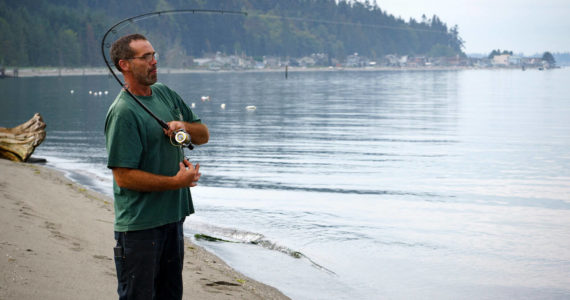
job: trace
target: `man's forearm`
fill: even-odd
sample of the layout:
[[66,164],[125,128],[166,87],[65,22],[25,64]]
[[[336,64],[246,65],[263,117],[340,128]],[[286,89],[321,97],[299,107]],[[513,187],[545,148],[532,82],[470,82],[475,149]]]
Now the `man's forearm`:
[[205,124],[197,123],[189,123],[185,122],[185,130],[190,134],[192,143],[196,145],[201,145],[207,143],[209,140],[209,132],[208,128]]
[[113,168],[113,175],[119,187],[144,192],[162,191],[178,189],[183,186],[176,180],[174,176],[166,176],[154,174],[137,169],[119,168]]

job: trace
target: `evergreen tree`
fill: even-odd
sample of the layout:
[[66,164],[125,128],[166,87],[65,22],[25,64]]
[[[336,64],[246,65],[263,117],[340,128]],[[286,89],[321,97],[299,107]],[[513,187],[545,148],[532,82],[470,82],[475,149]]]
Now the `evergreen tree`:
[[488,57],[489,59],[493,59],[494,56],[505,55],[513,55],[513,51],[503,50],[502,53],[500,49],[496,49],[498,50],[492,50]]
[[546,53],[545,51],[542,57],[542,60],[548,63],[550,67],[554,67],[556,64],[556,62],[554,57],[551,53],[547,51]]
[[[155,46],[165,53],[178,56],[196,57],[219,50],[228,54],[239,53],[254,57],[269,55],[285,57],[300,57],[318,53],[326,53],[330,59],[334,58],[342,60],[348,55],[356,52],[372,59],[378,59],[388,54],[453,56],[463,54],[463,44],[457,25],[450,28],[437,15],[430,18],[423,16],[420,22],[411,19],[407,22],[384,11],[374,1],[322,0],[289,0],[285,2],[274,0],[234,0],[218,1],[184,0],[0,0],[0,59],[5,65],[22,66],[102,66],[100,42],[105,31],[119,20],[156,10],[185,9],[218,9],[248,11],[248,17],[209,14],[166,15],[127,25],[133,30],[149,35]],[[120,33],[116,33],[106,42],[111,43]],[[175,59],[165,59],[166,64],[175,63]]]

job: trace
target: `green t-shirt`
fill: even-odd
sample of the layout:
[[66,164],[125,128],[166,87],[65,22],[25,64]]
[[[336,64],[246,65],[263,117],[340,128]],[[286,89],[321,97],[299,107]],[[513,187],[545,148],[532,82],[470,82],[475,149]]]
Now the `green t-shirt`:
[[[169,138],[164,134],[161,126],[139,105],[123,89],[110,107],[106,118],[105,131],[108,159],[107,168],[120,167],[138,169],[155,174],[174,176],[179,170],[179,163],[184,159],[183,150],[172,145]],[[190,214],[195,213],[189,188],[159,192],[141,192],[119,187],[114,179],[115,231],[121,232],[148,229],[179,221]],[[166,122],[177,120],[188,122],[201,122],[198,116],[194,114],[176,93],[161,83],[157,83],[151,86],[152,96],[136,96],[139,100],[149,108],[153,113]]]

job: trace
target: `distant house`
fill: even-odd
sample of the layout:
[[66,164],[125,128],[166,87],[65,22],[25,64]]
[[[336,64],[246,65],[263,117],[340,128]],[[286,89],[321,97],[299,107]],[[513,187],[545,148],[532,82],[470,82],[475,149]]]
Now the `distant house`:
[[254,68],[255,64],[251,58],[236,56],[238,55],[232,55],[228,56],[219,52],[214,55],[210,55],[209,57],[202,58],[198,58],[194,59],[194,64],[203,69],[213,70],[230,69],[249,69]]
[[490,59],[488,58],[473,58],[471,59],[473,66],[477,67],[484,68],[492,67],[492,63]]
[[347,56],[345,66],[348,67],[358,67],[362,66],[362,62],[360,57],[357,52],[353,54]]
[[422,56],[414,56],[416,57],[412,57],[408,58],[407,65],[409,67],[416,67],[425,66],[427,61],[426,57]]
[[211,60],[206,63],[203,65],[209,69],[207,70],[211,70],[215,71],[220,70],[224,67],[224,63],[220,61],[215,60]]
[[329,65],[329,58],[328,54],[322,53],[313,53],[312,55],[311,53],[311,57],[314,61],[316,66],[317,65],[322,66],[326,66]]
[[259,61],[255,61],[255,65],[254,68],[257,69],[263,69],[265,68],[265,64],[264,63]]
[[495,55],[492,60],[492,64],[495,66],[508,66],[509,64],[509,57],[512,55],[507,54],[504,54],[500,55]]
[[213,60],[210,58],[195,58],[194,60],[194,64],[198,65],[199,66],[203,66],[207,63]]
[[537,67],[542,66],[542,60],[541,58],[531,57],[525,57],[521,59],[521,64],[528,67]]
[[508,58],[508,63],[509,65],[520,66],[522,61],[522,59],[521,57],[516,55],[513,55]]
[[451,56],[445,57],[446,65],[449,66],[459,66],[463,64],[468,64],[462,60],[459,56],[460,55],[454,55],[456,56]]
[[303,67],[310,67],[315,65],[316,64],[315,60],[312,57],[306,56],[298,60],[298,64]]
[[384,65],[389,66],[400,66],[399,62],[399,58],[395,55],[390,54],[385,56],[384,57]]
[[266,68],[277,68],[283,66],[279,57],[267,56],[263,56],[263,63]]

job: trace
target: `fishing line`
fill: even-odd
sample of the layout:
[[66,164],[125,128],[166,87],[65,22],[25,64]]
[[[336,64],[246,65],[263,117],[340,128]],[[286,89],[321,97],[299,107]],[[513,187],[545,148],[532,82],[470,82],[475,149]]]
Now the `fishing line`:
[[[299,22],[307,22],[329,24],[334,25],[338,25],[355,26],[371,28],[384,29],[396,30],[407,31],[413,31],[435,33],[442,33],[445,31],[438,30],[426,29],[398,26],[383,25],[373,24],[359,23],[340,21],[335,21],[319,19],[315,19],[298,17],[292,17],[275,15],[267,14],[262,14],[250,13],[249,16],[267,18],[289,20]],[[429,24],[421,23],[417,24],[424,24],[429,26]],[[446,30],[445,33],[449,33]]]
[[[104,35],[101,44],[101,50],[104,61],[110,72],[120,85],[127,93],[137,103],[153,118],[158,122],[161,127],[167,130],[169,129],[168,124],[157,116],[147,107],[133,94],[129,91],[127,87],[120,79],[113,70],[106,56],[105,48],[111,48],[110,44],[105,42],[107,37],[111,33],[116,34],[119,29],[123,27],[151,17],[164,15],[188,13],[221,14],[225,14],[242,15],[247,16],[247,12],[235,11],[218,10],[198,9],[179,9],[175,10],[168,10],[152,12],[139,15],[125,19],[111,26]],[[183,130],[179,130],[175,135],[175,141],[181,146],[188,147],[191,151],[193,147],[190,141],[190,135]]]

